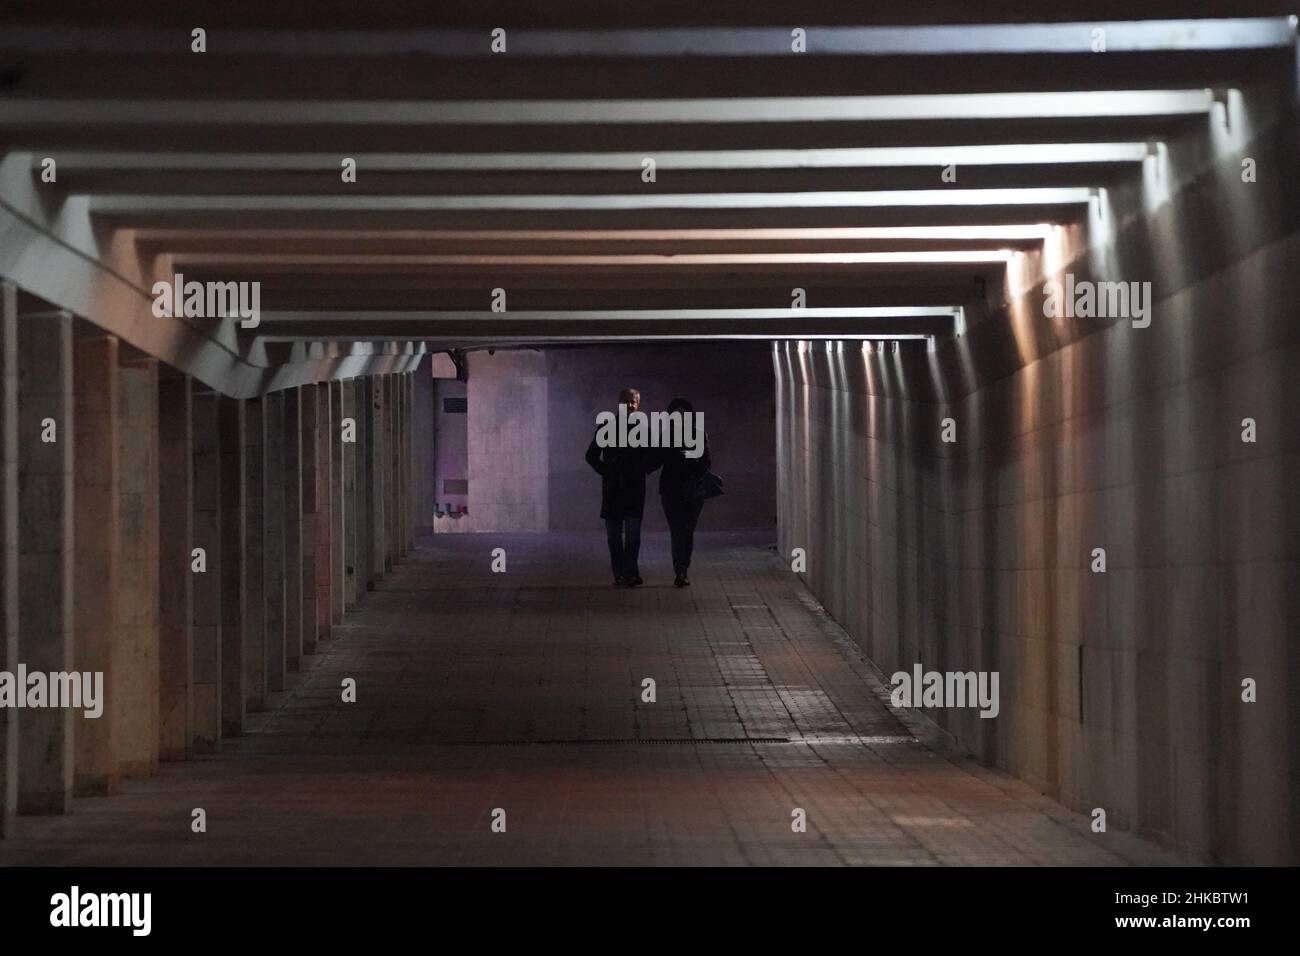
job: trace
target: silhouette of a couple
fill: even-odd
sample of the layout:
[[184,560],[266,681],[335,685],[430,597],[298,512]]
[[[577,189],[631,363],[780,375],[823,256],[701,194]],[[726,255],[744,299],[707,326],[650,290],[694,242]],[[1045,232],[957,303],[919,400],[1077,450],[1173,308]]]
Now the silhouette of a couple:
[[[605,521],[614,585],[634,588],[643,584],[638,564],[647,475],[661,468],[658,493],[671,534],[671,548],[676,587],[688,587],[694,534],[706,498],[720,492],[717,479],[710,474],[711,460],[706,436],[701,435],[703,450],[697,457],[688,457],[682,447],[655,447],[601,446],[597,433],[584,456],[592,468],[602,477],[601,518]],[[619,403],[627,406],[628,415],[640,409],[640,391],[629,387],[619,392]],[[671,401],[666,411],[694,415],[694,408],[685,398],[677,397]]]

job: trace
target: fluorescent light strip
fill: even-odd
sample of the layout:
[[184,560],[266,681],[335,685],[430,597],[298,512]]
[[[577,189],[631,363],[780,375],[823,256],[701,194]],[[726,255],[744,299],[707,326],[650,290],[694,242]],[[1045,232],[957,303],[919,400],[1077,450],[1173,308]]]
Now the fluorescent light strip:
[[309,212],[483,210],[607,210],[668,209],[764,209],[789,208],[914,207],[1085,204],[1095,192],[1091,187],[1014,188],[744,193],[480,195],[402,196],[198,196],[102,195],[89,197],[91,214],[161,211],[305,211]]
[[0,124],[45,127],[68,124],[174,126],[223,124],[265,126],[510,125],[588,124],[785,123],[818,122],[1169,116],[1209,113],[1213,100],[1212,90],[1141,90],[792,97],[597,100],[340,101],[112,100],[0,99]]

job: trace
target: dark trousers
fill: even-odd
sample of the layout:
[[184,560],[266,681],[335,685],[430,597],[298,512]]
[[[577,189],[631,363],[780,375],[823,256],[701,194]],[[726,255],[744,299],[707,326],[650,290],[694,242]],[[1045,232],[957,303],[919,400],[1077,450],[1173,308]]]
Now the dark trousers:
[[703,506],[703,500],[693,502],[671,497],[662,497],[662,503],[671,534],[671,549],[674,572],[679,575],[685,575],[689,568],[692,555],[694,534]]
[[642,519],[639,515],[615,519],[605,519],[612,571],[616,579],[632,580],[640,576],[638,562]]

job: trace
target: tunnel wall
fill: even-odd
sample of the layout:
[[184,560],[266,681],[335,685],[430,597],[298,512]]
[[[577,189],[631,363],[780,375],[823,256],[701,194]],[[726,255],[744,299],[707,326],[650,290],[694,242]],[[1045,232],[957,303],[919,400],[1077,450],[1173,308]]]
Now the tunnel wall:
[[[960,342],[935,354],[919,348],[866,353],[855,343],[778,347],[773,354],[777,383],[778,510],[782,553],[806,548],[808,586],[888,676],[895,670],[998,671],[1001,714],[983,720],[973,708],[924,710],[965,748],[1082,813],[1105,809],[1109,828],[1137,832],[1198,860],[1291,865],[1300,859],[1296,789],[1300,754],[1297,632],[1300,433],[1292,418],[1300,400],[1300,235],[1296,231],[1294,120],[1256,129],[1242,149],[1275,172],[1240,190],[1240,152],[1218,153],[1202,139],[1176,144],[1171,160],[1181,187],[1168,203],[1144,213],[1143,185],[1116,188],[1111,198],[1118,234],[1038,278],[1070,271],[1096,279],[1152,280],[1156,299],[1151,325],[1044,318],[1041,283],[1010,295]],[[1257,702],[1242,702],[1242,680],[1257,682]],[[1106,572],[1093,571],[1094,548],[1106,549]],[[1256,421],[1257,441],[1242,441],[1245,418]],[[955,442],[941,441],[944,419],[955,425]]]

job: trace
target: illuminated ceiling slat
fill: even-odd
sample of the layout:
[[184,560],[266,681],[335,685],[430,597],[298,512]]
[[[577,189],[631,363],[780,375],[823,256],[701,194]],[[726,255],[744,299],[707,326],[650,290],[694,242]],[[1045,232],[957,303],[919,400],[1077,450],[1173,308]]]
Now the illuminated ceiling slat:
[[600,266],[619,267],[640,265],[667,266],[796,264],[945,263],[995,263],[1008,261],[1014,251],[1003,250],[936,250],[786,253],[694,253],[615,255],[520,255],[498,254],[442,255],[380,254],[271,254],[246,256],[219,254],[178,254],[173,261],[193,266],[216,265],[232,269],[261,265],[277,269],[304,266],[315,266],[345,269],[349,266],[382,266],[396,269],[444,266],[549,266],[553,267]]
[[89,198],[90,212],[100,215],[135,212],[304,211],[314,212],[349,211],[532,210],[734,209],[1047,205],[1087,203],[1096,191],[1090,187],[1042,187],[1022,188],[736,193],[698,193],[483,195],[405,196],[200,196],[102,195]]
[[[937,56],[958,54],[1091,53],[1095,28],[1105,30],[1107,51],[1174,52],[1273,48],[1295,42],[1294,17],[1258,18],[1075,22],[1071,23],[874,26],[824,26],[805,24],[807,55],[890,56]],[[791,27],[601,29],[597,30],[507,29],[508,55],[526,57],[730,57],[753,56],[787,57],[791,55]],[[455,58],[492,57],[490,26],[483,29],[340,31],[304,30],[224,30],[213,50],[236,56],[341,57],[429,56]],[[120,31],[87,28],[13,27],[6,30],[0,48],[49,53],[85,54],[99,52],[166,55],[187,49],[188,32],[151,29]]]
[[387,240],[402,242],[419,241],[514,241],[579,242],[706,241],[899,240],[946,240],[997,241],[1040,240],[1052,235],[1053,226],[1048,223],[978,225],[761,228],[669,229],[586,229],[578,231],[551,229],[420,230],[404,229],[382,230],[360,229],[249,229],[245,230],[141,228],[134,231],[137,239],[144,242],[165,243],[187,238],[204,239],[228,239],[234,236],[250,240],[291,241],[309,239],[327,239],[342,236],[359,243]]
[[0,124],[42,127],[75,124],[130,126],[175,126],[221,124],[248,126],[292,126],[505,125],[590,124],[779,123],[1142,117],[1206,114],[1214,101],[1212,90],[1149,90],[791,97],[593,100],[344,101],[119,100],[0,99]]
[[[833,334],[793,333],[713,333],[707,334],[655,333],[651,332],[632,335],[607,334],[603,335],[524,336],[476,335],[458,335],[447,341],[451,347],[461,343],[513,345],[550,343],[559,344],[616,342],[749,340],[778,342],[814,340],[825,341],[907,341],[931,340],[936,337],[933,333],[920,334],[906,333],[884,334],[837,333]],[[262,336],[267,342],[289,342],[304,343],[304,337],[276,335]],[[370,336],[373,341],[397,341],[409,339],[409,333],[386,340],[382,335]],[[418,344],[435,343],[442,341],[438,336],[432,336]],[[350,340],[335,336],[331,341],[345,342]]]
[[[1102,142],[1098,143],[1055,143],[856,148],[717,150],[622,152],[354,154],[358,169],[368,172],[497,171],[639,171],[646,156],[652,155],[659,170],[823,169],[930,166],[1039,165],[1142,162],[1150,150],[1146,142]],[[190,171],[243,171],[311,172],[338,167],[337,154],[159,153],[72,153],[59,153],[60,168],[67,170],[127,171],[145,169],[155,172]],[[40,158],[34,157],[33,166],[39,169]]]
[[846,319],[955,317],[961,309],[954,306],[863,306],[859,307],[840,307],[745,309],[575,310],[528,310],[499,313],[486,310],[467,311],[435,310],[409,311],[282,311],[264,310],[261,314],[263,323],[311,323],[321,321],[347,323],[376,323],[417,320],[440,321],[500,321],[504,319],[515,320],[564,322],[717,320],[741,322],[754,319]]

